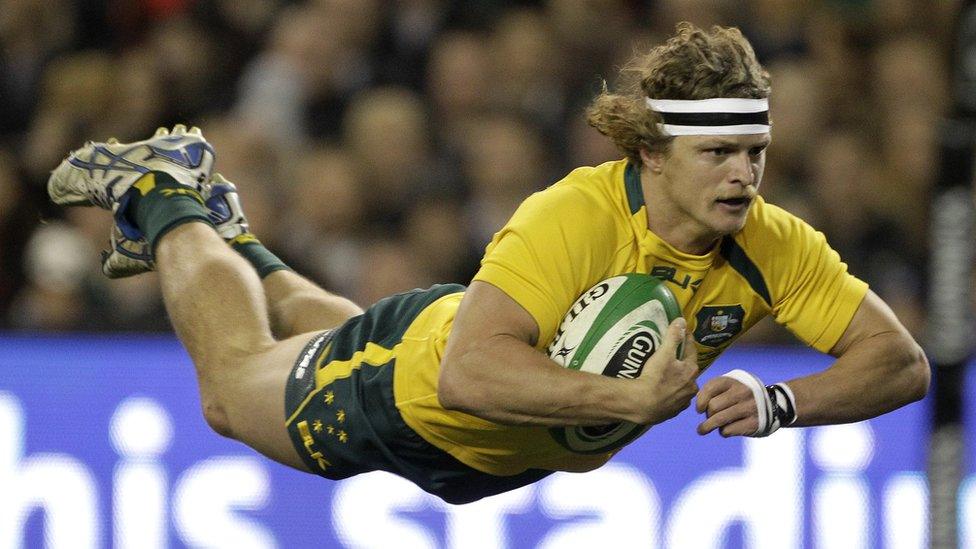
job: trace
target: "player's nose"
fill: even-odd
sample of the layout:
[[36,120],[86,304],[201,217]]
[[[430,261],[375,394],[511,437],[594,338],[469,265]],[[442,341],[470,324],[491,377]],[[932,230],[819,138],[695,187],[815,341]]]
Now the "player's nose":
[[757,175],[751,158],[747,151],[740,151],[734,155],[730,162],[730,168],[729,177],[731,182],[745,186],[755,185]]

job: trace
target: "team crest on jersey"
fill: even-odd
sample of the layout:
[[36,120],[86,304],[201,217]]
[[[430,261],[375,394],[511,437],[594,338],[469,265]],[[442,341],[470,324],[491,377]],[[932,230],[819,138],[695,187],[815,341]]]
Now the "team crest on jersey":
[[694,333],[695,339],[700,344],[711,347],[718,347],[726,343],[742,331],[742,324],[745,314],[741,305],[737,305],[713,306],[706,306],[701,308],[696,315],[697,325]]

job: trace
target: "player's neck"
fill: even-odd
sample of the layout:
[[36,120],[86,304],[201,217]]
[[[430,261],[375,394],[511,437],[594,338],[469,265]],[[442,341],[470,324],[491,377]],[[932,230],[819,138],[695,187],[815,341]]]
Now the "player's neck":
[[682,252],[694,255],[705,255],[713,248],[718,239],[722,236],[692,217],[674,201],[663,185],[658,184],[645,165],[641,170],[641,185],[647,212],[647,223],[648,229],[669,245]]

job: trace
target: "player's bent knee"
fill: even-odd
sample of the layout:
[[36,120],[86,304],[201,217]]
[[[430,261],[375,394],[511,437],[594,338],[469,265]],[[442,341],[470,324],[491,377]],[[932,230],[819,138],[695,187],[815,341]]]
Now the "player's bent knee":
[[218,434],[227,438],[235,439],[230,420],[225,408],[218,403],[215,399],[204,397],[202,406],[204,418],[209,427]]

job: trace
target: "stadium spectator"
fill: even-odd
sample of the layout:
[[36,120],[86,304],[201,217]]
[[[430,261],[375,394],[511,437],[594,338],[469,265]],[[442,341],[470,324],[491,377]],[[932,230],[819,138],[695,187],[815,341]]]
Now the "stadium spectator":
[[[410,176],[408,197],[445,192],[465,211],[476,211],[473,173],[481,172],[465,144],[485,116],[521,117],[542,133],[538,155],[546,160],[545,174],[521,192],[532,192],[572,166],[614,159],[605,141],[578,120],[582,107],[629,54],[629,43],[660,39],[681,18],[705,25],[715,22],[741,24],[755,40],[760,59],[771,69],[778,92],[773,94],[772,117],[778,126],[764,191],[805,218],[819,222],[858,274],[904,306],[903,317],[920,319],[923,281],[919,274],[927,243],[926,207],[933,175],[934,130],[946,104],[946,76],[942,61],[955,3],[790,1],[758,0],[743,3],[668,1],[645,3],[621,0],[462,2],[296,2],[249,0],[244,10],[239,2],[180,2],[161,12],[137,2],[110,13],[109,3],[31,2],[10,3],[0,16],[0,145],[17,152],[6,180],[25,207],[0,229],[6,264],[0,275],[7,300],[0,299],[5,325],[10,326],[9,302],[25,288],[23,250],[38,218],[62,218],[45,205],[42,184],[57,155],[84,137],[133,139],[163,122],[189,121],[204,124],[221,153],[217,167],[236,174],[253,220],[270,244],[283,247],[290,239],[274,220],[297,217],[291,200],[268,202],[270,181],[281,181],[282,167],[297,162],[287,151],[268,151],[260,136],[303,148],[361,149],[343,131],[352,104],[390,84],[413,96],[411,109],[428,123],[401,150],[384,144],[386,155],[424,149],[413,162],[428,162],[426,177]],[[884,174],[862,182],[868,228],[850,235],[830,219],[844,217],[813,200],[829,167],[815,144],[831,143],[837,131],[858,143],[860,169]],[[457,217],[456,233],[471,236],[469,247],[480,251],[504,219],[503,208]],[[377,170],[374,153],[353,152],[349,164],[359,178]],[[350,258],[362,253],[366,240],[347,237],[363,230],[341,229],[333,238],[347,242]],[[352,212],[370,208],[371,183],[363,179]],[[407,197],[384,215],[401,221],[411,215]],[[356,279],[351,261],[343,278]],[[922,323],[906,321],[917,336]]]

